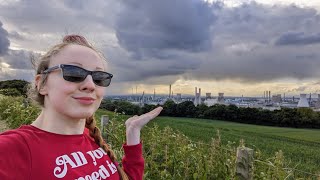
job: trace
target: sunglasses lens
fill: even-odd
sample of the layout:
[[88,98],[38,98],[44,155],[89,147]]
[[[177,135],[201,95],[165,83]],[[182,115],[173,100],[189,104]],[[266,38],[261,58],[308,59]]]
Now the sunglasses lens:
[[66,65],[62,68],[63,72],[63,77],[66,81],[75,82],[79,82],[83,81],[86,77],[87,76],[87,72],[81,68],[75,67],[77,66],[68,66]]
[[105,87],[109,86],[111,81],[112,76],[113,75],[106,72],[100,71],[88,71],[82,68],[76,66],[70,65],[63,65],[62,67],[63,77],[66,81],[75,82],[81,82],[85,80],[88,74],[92,74],[92,78],[94,82],[96,85]]
[[112,78],[111,75],[105,72],[95,71],[97,72],[93,72],[92,77],[93,77],[93,81],[94,81],[96,85],[106,87],[110,85],[111,79]]

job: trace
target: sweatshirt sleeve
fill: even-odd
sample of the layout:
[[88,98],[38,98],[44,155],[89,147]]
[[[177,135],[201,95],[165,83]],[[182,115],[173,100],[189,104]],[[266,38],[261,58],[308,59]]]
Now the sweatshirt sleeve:
[[123,145],[124,153],[125,154],[122,160],[123,168],[126,173],[129,177],[130,180],[141,180],[143,179],[144,169],[144,159],[142,153],[142,145],[140,142],[140,144],[129,146],[125,144]]
[[16,180],[29,179],[30,177],[31,162],[30,153],[29,149],[23,137],[17,133],[13,131],[8,131],[1,134],[0,135],[0,179],[11,180]]

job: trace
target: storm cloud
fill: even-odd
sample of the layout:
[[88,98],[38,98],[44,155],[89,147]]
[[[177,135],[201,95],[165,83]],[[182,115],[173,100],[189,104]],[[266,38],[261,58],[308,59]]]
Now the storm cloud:
[[[320,65],[320,56],[318,43],[319,39],[318,29],[320,29],[320,17],[315,9],[298,7],[294,5],[264,5],[254,2],[249,3],[233,8],[228,7],[221,4],[208,4],[201,1],[177,1],[173,3],[167,1],[151,6],[152,2],[134,3],[123,2],[124,7],[117,20],[116,32],[120,46],[130,52],[125,65],[138,71],[127,71],[130,75],[129,81],[140,80],[165,76],[165,74],[172,75],[175,80],[183,77],[189,80],[230,80],[245,83],[257,83],[286,78],[305,79],[317,77],[320,75],[317,69]],[[300,46],[280,47],[278,45],[288,45],[293,44]],[[145,60],[140,64],[134,60]],[[152,60],[154,67],[148,65]],[[298,30],[301,33],[290,33]],[[313,47],[305,46],[314,43]],[[197,14],[201,8],[201,13]],[[164,65],[159,65],[160,61]]]
[[0,22],[0,55],[6,54],[8,50],[9,45],[10,47],[10,42],[8,38],[8,32],[2,27],[3,25],[1,21]]
[[150,0],[145,0],[141,1],[122,1],[124,8],[120,11],[116,20],[116,34],[120,45],[129,51],[133,53],[135,58],[152,57],[165,58],[165,53],[161,50],[172,49],[195,52],[204,51],[211,49],[211,44],[212,34],[210,28],[215,20],[211,4],[201,1],[180,0],[174,1],[166,0],[162,1]]
[[[320,19],[319,10],[308,7],[300,7],[293,4],[285,5],[270,5],[262,4],[252,1],[233,7],[228,6],[219,1],[214,3],[210,3],[200,0],[178,0],[174,1],[166,0],[161,1],[149,0],[117,1],[113,0],[107,1],[99,0],[94,3],[82,0],[54,1],[37,2],[33,0],[27,1],[23,0],[0,6],[0,18],[6,19],[11,28],[8,32],[0,26],[0,42],[7,38],[6,45],[0,44],[1,50],[9,54],[1,59],[16,69],[29,69],[28,60],[24,57],[29,50],[45,51],[49,46],[60,40],[65,33],[77,33],[84,34],[96,43],[107,58],[111,73],[115,74],[113,82],[124,83],[137,83],[164,84],[173,83],[179,79],[192,80],[231,81],[251,84],[291,78],[298,80],[314,79],[319,77],[320,57]],[[9,48],[9,41],[24,51],[9,51],[3,47]]]
[[320,33],[315,34],[307,35],[303,32],[291,32],[284,34],[279,37],[276,41],[275,44],[278,45],[304,45],[320,43]]

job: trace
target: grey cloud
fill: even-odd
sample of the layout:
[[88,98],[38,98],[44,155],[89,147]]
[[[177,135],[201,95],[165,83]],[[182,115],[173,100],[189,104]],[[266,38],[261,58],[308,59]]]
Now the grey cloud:
[[174,49],[186,51],[197,52],[207,50],[211,47],[211,35],[210,28],[215,19],[210,4],[202,1],[184,0],[173,1],[167,0],[162,1],[148,0],[143,1],[123,1],[124,8],[120,11],[116,20],[116,34],[120,45],[126,49],[138,58],[158,56],[161,52],[161,50],[170,49]]
[[25,40],[26,38],[22,35],[16,31],[12,31],[10,32],[9,33],[9,37],[13,39],[20,40]]
[[[154,1],[105,1],[99,0],[94,3],[87,1],[26,1],[22,0],[11,6],[0,7],[1,16],[6,17],[16,28],[16,33],[10,32],[9,37],[18,42],[20,36],[24,32],[35,34],[49,33],[62,36],[65,27],[90,27],[89,33],[96,35],[98,40],[105,41],[107,47],[103,51],[110,60],[110,72],[115,74],[114,82],[144,82],[169,84],[182,77],[187,79],[226,80],[254,83],[284,78],[305,79],[319,77],[320,73],[316,67],[320,67],[320,44],[314,43],[312,47],[300,42],[299,47],[293,46],[280,46],[275,43],[288,32],[300,32],[304,34],[296,37],[296,41],[300,39],[310,42],[319,36],[320,22],[320,15],[313,9],[304,9],[292,5],[286,6],[268,6],[252,2],[235,8],[229,8],[219,3],[210,5],[200,0]],[[47,35],[42,36],[25,36],[23,47],[29,48],[35,44],[39,47],[46,47]],[[117,43],[113,44],[103,35],[107,31],[115,33],[116,37],[110,38]],[[28,67],[26,63],[20,66],[15,63],[19,60],[11,60],[9,64],[17,68]],[[11,55],[15,57],[23,56],[22,52]]]
[[4,17],[14,25],[18,32],[22,31],[31,35],[39,33],[63,35],[65,30],[70,31],[87,32],[90,28],[90,32],[95,29],[104,28],[107,30],[111,26],[114,12],[112,11],[116,8],[112,8],[116,2],[112,0],[108,1],[100,0],[95,0],[93,4],[92,1],[75,1],[71,0],[63,1],[47,0],[49,1],[27,0],[22,0],[13,2],[0,6],[0,16]]
[[65,0],[64,3],[69,7],[75,9],[82,10],[84,7],[86,3],[86,0]]
[[154,81],[151,80],[150,84],[159,83],[164,84],[173,83],[180,76],[186,72],[186,70],[194,70],[198,68],[200,64],[197,56],[192,53],[172,50],[168,52],[168,51],[164,50],[165,54],[173,54],[174,56],[172,59],[168,58],[169,59],[154,58],[146,59],[138,61],[132,60],[130,55],[126,54],[123,50],[107,47],[103,50],[108,60],[108,70],[115,75],[113,81],[118,82],[144,82],[149,79],[153,79]]
[[276,45],[306,45],[311,44],[320,43],[320,33],[308,35],[303,32],[289,32],[280,36],[275,42]]
[[[257,49],[257,50],[240,55],[229,53],[217,52],[213,54],[214,59],[204,59],[199,69],[185,73],[185,79],[197,79],[208,80],[212,79],[219,80],[228,80],[237,81],[243,83],[258,83],[280,79],[285,78],[292,78],[301,80],[319,77],[320,73],[318,69],[320,66],[320,60],[319,62],[320,53],[318,52],[319,46],[311,48],[304,47],[297,52],[292,53],[294,50],[290,48],[268,47]],[[299,57],[304,57],[310,54],[314,54],[313,58],[296,58]]]
[[4,71],[0,66],[1,71],[0,76],[0,81],[16,79],[25,80],[29,82],[33,81],[34,77],[33,71],[31,70],[18,70],[14,69],[9,71]]
[[9,50],[7,55],[3,56],[3,62],[4,62],[10,65],[10,68],[15,69],[32,69],[32,66],[30,60],[30,56],[31,52],[30,51],[20,50]]
[[[125,23],[118,27],[121,32],[120,26],[126,29],[132,33],[130,37],[124,36],[117,38],[124,41],[119,43],[126,50],[133,53],[136,56],[128,56],[120,51],[115,59],[126,59],[123,61],[117,61],[115,66],[116,72],[119,72],[118,81],[122,82],[127,81],[134,81],[156,83],[168,84],[180,78],[196,80],[226,80],[235,81],[243,83],[257,83],[286,78],[303,79],[318,77],[320,74],[317,67],[320,67],[319,57],[320,57],[319,47],[316,43],[313,47],[302,46],[298,49],[290,46],[278,46],[273,43],[277,37],[281,36],[285,32],[296,30],[310,34],[316,34],[320,26],[320,19],[315,10],[299,8],[292,5],[288,6],[269,6],[253,3],[245,4],[236,8],[229,8],[214,4],[211,10],[216,18],[210,25],[211,32],[210,37],[213,43],[211,47],[204,51],[192,51],[167,44],[161,44],[164,36],[158,36],[157,32],[161,30],[161,28],[155,30],[148,28],[160,23],[151,23],[150,20],[155,17],[159,16],[158,11],[153,14],[148,11],[148,3],[144,4],[129,4],[124,10],[129,10],[127,16],[122,16],[117,22]],[[159,11],[167,15],[171,14],[166,11]],[[140,9],[136,13],[132,9]],[[142,41],[140,37],[145,37]],[[304,26],[308,23],[308,27]],[[141,61],[133,61],[137,59]],[[148,20],[143,20],[152,17]]]
[[6,54],[8,50],[9,45],[10,47],[10,42],[8,38],[8,32],[1,26],[3,25],[1,21],[0,22],[0,55]]

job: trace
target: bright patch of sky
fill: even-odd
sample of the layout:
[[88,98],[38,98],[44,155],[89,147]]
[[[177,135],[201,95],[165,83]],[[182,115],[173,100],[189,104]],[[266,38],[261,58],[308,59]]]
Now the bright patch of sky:
[[254,1],[262,4],[277,5],[283,5],[294,4],[300,7],[310,7],[315,8],[320,11],[320,1],[318,0],[206,0],[209,2],[222,2],[226,5],[230,7],[235,7],[240,5],[244,3],[249,3]]

